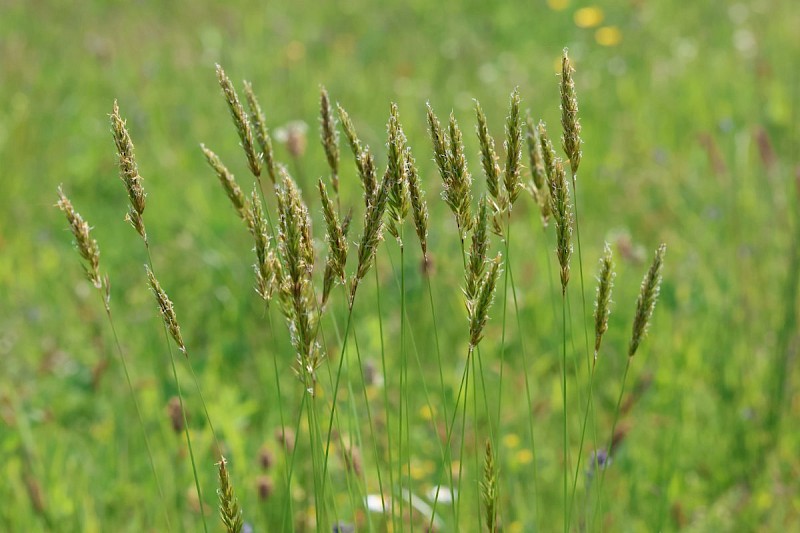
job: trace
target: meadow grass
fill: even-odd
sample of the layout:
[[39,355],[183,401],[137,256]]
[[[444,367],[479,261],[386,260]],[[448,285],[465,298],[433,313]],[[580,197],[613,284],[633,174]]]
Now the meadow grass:
[[[356,2],[342,8],[250,4],[187,13],[156,5],[66,7],[14,3],[3,8],[3,70],[0,154],[6,187],[2,202],[0,349],[7,363],[0,389],[0,440],[5,448],[2,527],[10,530],[201,529],[224,528],[213,512],[222,454],[245,522],[270,531],[356,524],[363,530],[404,529],[477,530],[624,529],[667,530],[781,529],[796,523],[796,376],[792,370],[797,331],[796,74],[795,9],[788,2],[678,6],[669,2],[632,7],[547,2],[539,6],[440,5],[375,7]],[[519,87],[523,133],[533,139],[539,118],[558,136],[563,45],[569,46],[580,110],[580,176],[566,179],[574,211],[575,252],[565,299],[557,297],[562,268],[544,166],[529,151],[512,217],[498,217],[488,205],[489,257],[502,250],[495,297],[473,358],[466,358],[472,337],[462,289],[474,221],[483,193],[501,205],[478,174],[485,171],[481,138],[472,134],[478,99],[489,134],[497,134],[498,193],[503,190],[508,148],[500,140],[511,88]],[[314,256],[310,313],[316,342],[314,396],[294,375],[295,347],[276,290],[278,207],[272,184],[284,163],[308,207]],[[411,213],[396,225],[404,246],[389,238],[377,245],[369,279],[350,297],[367,191],[375,191],[388,161],[385,130],[391,102],[396,102],[421,195],[427,199],[428,233],[420,247],[411,174],[407,174]],[[118,97],[136,141],[138,166],[147,180],[147,233],[159,279],[175,306],[191,365],[178,356],[173,370],[147,286],[136,236],[121,223],[127,193],[117,180],[106,113]],[[462,155],[473,178],[469,211],[463,203],[459,220],[439,197],[443,189],[424,113],[426,103],[464,130]],[[91,221],[112,286],[113,327],[91,281],[82,280],[61,214],[51,208],[59,182]],[[640,280],[659,241],[670,246],[652,331],[632,362],[627,355]],[[617,274],[613,304],[595,366],[591,351],[593,273],[580,264],[602,255],[604,241],[610,244]],[[215,63],[225,64],[250,127],[250,153],[213,81]],[[329,299],[321,306],[332,241],[350,251],[343,282],[330,261]],[[336,130],[357,154],[335,157]],[[354,144],[336,102],[347,106]],[[185,432],[190,435],[197,468],[193,474]],[[556,142],[564,169],[574,159]],[[266,28],[290,20],[290,34]],[[326,214],[318,177],[330,197]],[[461,484],[456,506],[449,488]],[[266,448],[273,462],[257,459]]]

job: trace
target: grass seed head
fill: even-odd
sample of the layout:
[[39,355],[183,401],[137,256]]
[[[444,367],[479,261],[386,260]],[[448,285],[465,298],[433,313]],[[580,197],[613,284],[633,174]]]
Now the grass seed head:
[[483,277],[475,299],[470,303],[468,301],[468,309],[470,321],[470,344],[471,348],[476,348],[483,336],[483,331],[489,316],[488,313],[493,302],[496,285],[499,275],[502,262],[502,258],[499,253],[491,262],[490,268],[486,272]]
[[487,439],[485,449],[484,460],[483,477],[480,484],[481,488],[481,495],[486,511],[485,519],[487,528],[490,533],[495,533],[500,530],[499,527],[497,514],[497,480],[498,474],[495,462],[491,441]]
[[562,57],[562,68],[560,84],[561,102],[561,119],[563,131],[562,146],[569,159],[572,174],[576,175],[581,159],[581,126],[578,117],[578,105],[573,76],[574,70],[568,55],[568,51],[565,47]]
[[451,171],[450,182],[445,184],[444,197],[454,214],[461,233],[462,240],[471,227],[472,222],[471,211],[472,194],[471,190],[472,178],[469,172],[464,151],[463,136],[455,117],[451,112],[449,124],[450,147],[449,158],[449,167]]
[[261,107],[249,82],[245,81],[244,86],[245,95],[250,111],[250,120],[255,131],[255,136],[261,150],[261,156],[265,167],[272,183],[275,184],[277,177],[277,164],[275,159],[271,136],[266,125],[266,119]]
[[475,108],[477,120],[476,130],[479,141],[481,156],[481,162],[486,178],[487,190],[491,196],[498,205],[502,205],[504,201],[500,180],[500,169],[496,152],[494,139],[489,132],[486,116],[479,102],[475,99]]
[[221,66],[217,63],[216,68],[216,72],[219,84],[222,90],[235,126],[245,153],[250,171],[256,177],[260,177],[261,173],[261,159],[260,154],[256,151],[251,124],[232,83],[225,73]]
[[364,217],[364,229],[358,247],[358,263],[351,282],[349,304],[351,310],[354,303],[355,296],[359,282],[365,277],[371,266],[378,246],[383,237],[383,219],[387,204],[390,191],[393,186],[391,175],[387,170],[372,200],[367,206]]
[[429,214],[424,192],[421,187],[420,179],[415,160],[409,147],[405,152],[405,163],[407,171],[408,186],[415,229],[422,251],[423,259],[427,264],[428,258],[427,247],[428,225]]
[[240,217],[247,222],[249,208],[247,199],[239,186],[235,180],[234,175],[227,169],[218,156],[204,145],[201,143],[201,148],[205,156],[208,163],[216,173],[218,178],[226,193]]
[[219,509],[220,517],[228,533],[240,533],[243,528],[243,521],[242,512],[235,494],[234,489],[227,466],[227,460],[222,456],[218,464],[219,486],[217,491],[219,502]]
[[515,88],[510,97],[509,112],[506,122],[506,139],[504,144],[506,152],[506,163],[504,171],[504,181],[509,203],[509,209],[512,207],[516,200],[522,187],[521,174],[522,140],[522,123],[520,109],[520,98],[518,89]]
[[167,329],[183,354],[188,357],[187,351],[181,334],[181,330],[177,318],[172,301],[168,297],[148,265],[145,265],[148,281],[157,302],[161,316]]
[[487,198],[483,195],[479,202],[474,228],[472,235],[466,274],[465,295],[468,301],[472,301],[477,297],[480,284],[482,280],[487,260],[488,240],[487,228],[488,222],[488,215]]
[[569,194],[569,189],[563,164],[560,158],[556,158],[550,185],[551,199],[551,207],[556,225],[557,239],[557,255],[559,262],[562,294],[565,294],[570,275],[570,260],[572,252],[571,236],[572,232],[572,215]]
[[595,323],[595,341],[594,358],[596,362],[603,335],[608,330],[608,321],[610,313],[612,291],[615,274],[613,267],[613,260],[611,248],[607,242],[604,248],[604,253],[600,260],[600,271],[598,277],[597,296],[594,313]]
[[339,149],[338,145],[339,135],[332,107],[327,90],[321,86],[320,95],[320,132],[321,142],[325,152],[328,164],[331,170],[331,182],[334,192],[338,195],[339,187]]
[[63,192],[59,185],[58,190],[59,199],[56,206],[64,213],[66,217],[75,240],[75,244],[81,256],[85,262],[83,266],[88,279],[97,289],[103,288],[103,281],[99,272],[99,258],[100,254],[99,247],[96,240],[91,237],[90,233],[91,229],[89,225],[73,207],[73,205]]
[[323,213],[326,224],[326,237],[328,244],[328,253],[323,281],[323,287],[322,306],[326,303],[334,281],[345,282],[345,269],[348,245],[345,234],[326,189],[324,182],[320,179],[318,183],[323,209]]
[[644,277],[641,286],[639,296],[637,300],[636,309],[632,331],[632,335],[628,351],[628,356],[633,357],[646,334],[660,291],[662,276],[663,261],[666,250],[666,245],[662,243],[655,252],[653,262]]
[[146,196],[142,184],[143,180],[139,173],[134,153],[134,146],[126,126],[126,121],[121,118],[117,101],[115,99],[111,116],[112,132],[117,151],[120,176],[126,187],[129,199],[130,206],[125,218],[130,223],[143,239],[147,241],[146,233],[142,215],[146,204],[145,200]]
[[392,102],[389,121],[387,126],[388,134],[388,162],[387,171],[391,176],[392,185],[388,201],[388,213],[389,219],[388,230],[398,241],[401,247],[403,243],[400,238],[400,227],[409,213],[410,205],[405,153],[406,149],[406,138],[399,121],[398,106]]

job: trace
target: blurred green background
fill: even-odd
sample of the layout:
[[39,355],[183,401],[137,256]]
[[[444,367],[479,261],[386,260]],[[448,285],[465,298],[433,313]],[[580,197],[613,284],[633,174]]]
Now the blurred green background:
[[[800,523],[797,371],[797,212],[800,9],[791,1],[713,2],[646,1],[410,2],[77,2],[0,1],[0,453],[0,530],[158,530],[158,506],[139,430],[98,300],[84,280],[62,215],[54,206],[59,183],[94,229],[111,282],[117,326],[132,368],[176,524],[199,528],[181,436],[173,434],[165,409],[172,391],[157,316],[143,276],[144,253],[135,234],[123,221],[127,200],[119,180],[108,118],[115,97],[128,121],[148,197],[147,222],[159,278],[174,302],[217,430],[222,433],[248,521],[268,530],[277,510],[258,499],[258,449],[278,450],[271,355],[284,354],[284,406],[296,409],[300,395],[283,320],[273,309],[273,332],[252,290],[251,243],[198,148],[201,141],[217,152],[249,190],[247,170],[213,71],[218,61],[237,85],[251,80],[274,130],[297,119],[308,124],[307,151],[290,169],[304,189],[316,220],[321,219],[313,185],[327,171],[316,133],[320,84],[350,112],[362,137],[385,165],[385,127],[390,101],[396,101],[431,204],[431,238],[439,331],[457,388],[466,333],[454,226],[443,202],[426,130],[425,102],[444,117],[452,109],[462,125],[477,189],[482,190],[472,99],[479,99],[499,140],[511,90],[518,86],[525,106],[559,132],[557,65],[564,46],[575,62],[584,144],[578,191],[587,299],[592,299],[596,261],[605,240],[613,243],[618,265],[616,305],[597,379],[597,432],[608,433],[639,281],[658,242],[668,243],[664,287],[646,348],[633,364],[631,389],[642,392],[623,422],[629,433],[604,486],[609,495],[603,525],[610,530],[776,530]],[[560,397],[558,363],[560,324],[555,308],[552,239],[543,238],[532,202],[526,197],[514,217],[512,264],[520,300],[521,330],[509,319],[507,352],[509,368],[520,373],[520,343],[524,341],[537,409],[538,453],[542,502],[559,505]],[[531,517],[526,411],[513,411],[522,382],[505,381],[502,447],[503,519],[511,531],[530,531],[561,511]],[[412,367],[412,387],[434,387],[433,334],[425,286],[414,248],[407,269],[407,301],[423,370]],[[444,480],[425,421],[423,398],[412,400],[421,430],[412,434],[419,493]],[[398,339],[397,253],[389,242],[379,257],[386,345]],[[380,362],[380,342],[370,286],[355,314],[361,349],[370,361]],[[186,392],[198,438],[207,504],[212,505],[215,469],[197,398]],[[343,203],[360,206],[360,190],[349,153],[343,144]],[[496,305],[484,345],[485,358],[499,351],[501,305]],[[786,382],[782,424],[771,424],[767,412],[779,379]],[[581,327],[577,275],[571,297],[574,326]],[[584,406],[575,396],[574,436]],[[291,162],[285,147],[277,143],[279,159]],[[341,329],[340,293],[333,305]]]

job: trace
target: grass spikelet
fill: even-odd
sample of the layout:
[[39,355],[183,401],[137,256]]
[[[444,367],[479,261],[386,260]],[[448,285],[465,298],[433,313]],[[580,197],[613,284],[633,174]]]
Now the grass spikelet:
[[666,250],[666,245],[662,243],[656,251],[651,265],[643,279],[638,297],[632,331],[632,335],[628,350],[628,356],[633,357],[645,336],[659,295],[661,282],[661,273],[663,265],[663,261]]
[[144,241],[148,242],[142,215],[145,209],[145,201],[146,195],[143,189],[142,181],[134,155],[134,146],[127,130],[126,123],[120,115],[118,104],[115,99],[111,116],[112,131],[117,151],[120,176],[126,187],[130,204],[126,219],[134,228]]
[[261,107],[249,82],[245,81],[244,86],[245,95],[250,111],[250,120],[255,131],[255,136],[261,150],[261,155],[268,174],[272,183],[275,184],[277,177],[277,164],[275,159],[271,136],[266,125],[266,119]]
[[339,134],[336,128],[336,123],[332,107],[327,90],[321,86],[320,95],[320,132],[321,142],[325,152],[328,164],[331,170],[331,184],[336,195],[338,195],[339,189],[339,151],[338,142]]
[[235,495],[234,489],[227,466],[227,460],[222,456],[218,464],[219,486],[217,491],[219,502],[219,511],[221,520],[225,528],[228,533],[240,533],[243,528],[243,521],[242,512],[238,500]]
[[328,244],[328,253],[323,281],[323,287],[322,306],[326,303],[334,281],[345,283],[345,269],[348,245],[344,231],[327,192],[324,182],[320,179],[318,183],[323,209],[323,213],[326,224],[326,237]]
[[421,188],[420,178],[417,169],[415,160],[409,148],[405,153],[405,164],[407,172],[407,177],[409,193],[415,229],[421,247],[424,263],[428,263],[427,243],[428,229],[428,221],[429,215],[424,192]]
[[560,274],[562,294],[565,294],[570,275],[570,260],[572,252],[571,236],[572,232],[572,215],[569,202],[569,189],[563,164],[560,158],[556,158],[550,187],[552,205],[551,207],[556,225],[557,237],[557,255],[560,267]]
[[388,201],[389,222],[388,227],[390,234],[396,238],[401,246],[403,245],[400,236],[400,227],[408,214],[410,206],[405,154],[406,146],[406,138],[399,121],[398,106],[392,102],[388,128],[388,161],[387,172],[390,176],[392,185]]
[[479,101],[475,100],[475,108],[477,120],[476,132],[478,137],[481,154],[481,162],[486,178],[487,190],[497,205],[503,205],[503,199],[500,181],[500,168],[498,162],[498,157],[496,153],[494,140],[489,131],[486,117]]
[[562,142],[563,149],[569,159],[572,174],[576,175],[581,159],[581,126],[578,117],[578,105],[573,77],[574,69],[569,58],[567,49],[565,47],[562,57],[562,67],[560,88],[561,98],[561,119],[563,131]]
[[433,144],[434,158],[436,164],[443,182],[446,186],[450,181],[451,170],[450,167],[450,160],[448,154],[448,150],[449,140],[431,106],[430,103],[427,103],[427,117],[431,139]]
[[247,159],[249,169],[254,176],[260,177],[261,173],[261,159],[255,148],[251,125],[247,115],[231,82],[220,65],[216,64],[216,72],[219,83],[229,108],[230,113],[234,123]]
[[509,112],[506,122],[506,139],[504,144],[506,152],[506,164],[504,170],[504,183],[509,203],[509,209],[512,207],[516,200],[522,187],[521,176],[522,138],[522,125],[520,109],[520,98],[518,89],[515,88],[510,97]]
[[497,517],[497,469],[495,464],[494,453],[491,445],[491,441],[487,439],[485,449],[484,459],[483,478],[481,481],[481,495],[486,511],[485,519],[487,528],[490,533],[495,533],[500,530]]
[[179,350],[186,356],[188,356],[172,301],[168,297],[148,265],[145,265],[147,275],[150,286],[157,301],[160,313],[165,324],[170,334],[178,346]]
[[356,163],[360,170],[360,156],[363,151],[362,144],[356,132],[355,128],[349,115],[343,107],[337,103],[337,111],[346,137],[353,154],[354,154]]
[[482,196],[479,202],[478,208],[478,212],[476,216],[467,266],[466,281],[464,292],[468,301],[476,299],[483,276],[487,259],[488,239],[487,232],[488,210],[486,197]]
[[540,141],[538,128],[534,123],[530,112],[528,110],[526,124],[526,137],[528,148],[532,179],[531,188],[531,192],[540,209],[543,225],[547,226],[550,215],[550,202],[549,193],[547,185],[547,173],[544,163],[544,156],[541,142]]
[[383,237],[383,218],[387,205],[390,191],[393,186],[391,174],[387,171],[384,175],[383,179],[372,200],[367,207],[364,217],[364,229],[358,247],[358,264],[351,281],[349,300],[349,306],[352,311],[356,292],[360,281],[365,277],[371,266],[378,246]]
[[265,218],[261,201],[258,193],[255,189],[251,194],[250,210],[248,218],[251,232],[254,238],[256,257],[254,268],[256,276],[256,292],[266,301],[270,301],[276,284],[276,273],[275,265],[277,261],[273,252],[269,247],[268,224]]
[[75,240],[75,244],[81,256],[85,262],[83,266],[88,279],[97,289],[103,288],[103,281],[99,272],[99,259],[100,251],[96,240],[91,237],[90,232],[91,228],[78,212],[74,210],[73,205],[63,192],[59,185],[58,190],[59,199],[57,203],[58,208],[64,213],[66,217]]
[[496,285],[502,262],[502,257],[499,253],[491,262],[491,266],[486,272],[483,277],[475,299],[467,303],[468,310],[470,321],[470,346],[475,349],[482,338],[485,325],[488,320],[488,312],[493,302]]
[[201,144],[201,148],[209,164],[216,173],[219,180],[237,212],[242,219],[247,221],[249,208],[246,197],[235,180],[234,176],[225,166],[217,155],[203,144]]
[[595,337],[594,360],[596,361],[603,336],[608,328],[608,321],[610,313],[611,298],[615,273],[613,270],[613,260],[611,248],[607,242],[604,248],[604,253],[600,260],[600,272],[598,276],[597,296],[594,315],[595,321]]

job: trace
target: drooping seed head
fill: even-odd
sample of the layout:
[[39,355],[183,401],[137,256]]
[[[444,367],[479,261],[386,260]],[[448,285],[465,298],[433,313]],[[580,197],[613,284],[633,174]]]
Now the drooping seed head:
[[338,176],[339,170],[339,153],[338,140],[339,134],[336,128],[336,123],[331,103],[326,89],[321,86],[320,95],[320,132],[321,142],[325,152],[328,164],[331,170],[331,183],[335,193],[338,194],[339,188],[339,180]]
[[173,304],[166,293],[162,288],[149,266],[145,265],[147,275],[149,284],[157,302],[161,316],[168,331],[176,343],[183,354],[188,357],[187,351],[182,337],[180,328],[174,308]]
[[504,144],[506,152],[506,163],[504,171],[504,183],[509,202],[509,208],[512,207],[516,200],[522,187],[521,172],[522,142],[522,125],[520,109],[520,98],[518,89],[515,88],[510,97],[510,108],[509,115],[506,122],[506,139]]
[[99,271],[99,259],[100,251],[96,240],[91,237],[90,233],[91,229],[89,225],[73,207],[73,205],[63,192],[60,186],[57,189],[59,198],[56,206],[64,213],[66,217],[75,240],[75,245],[80,255],[86,263],[83,266],[88,279],[97,289],[102,289],[103,283]]
[[632,335],[628,351],[628,356],[633,357],[646,334],[659,295],[662,277],[663,262],[666,249],[666,245],[662,243],[656,251],[651,265],[644,277],[641,285],[640,292],[637,302],[632,331]]
[[134,153],[134,146],[126,126],[126,122],[121,117],[117,101],[115,99],[111,116],[112,132],[117,151],[120,177],[125,184],[128,195],[130,206],[125,218],[146,242],[147,238],[142,215],[145,209],[145,200],[146,196],[142,184],[142,178],[139,173]]
[[561,119],[563,131],[562,146],[569,159],[572,174],[576,175],[581,159],[581,126],[578,117],[578,104],[573,77],[574,69],[569,58],[567,49],[565,47],[562,57],[562,68],[560,84],[561,100]]
[[255,132],[255,138],[259,145],[263,162],[273,186],[276,182],[277,176],[277,164],[275,159],[271,136],[266,125],[266,119],[261,107],[249,82],[245,81],[244,84],[245,95],[250,111],[249,117]]
[[250,171],[256,177],[260,177],[261,173],[261,159],[260,155],[256,150],[251,125],[247,115],[243,107],[232,83],[225,73],[221,66],[217,63],[216,68],[217,78],[229,108],[229,110],[241,142],[242,147],[245,153]]
[[201,143],[201,148],[209,164],[215,172],[226,193],[240,217],[247,222],[247,215],[249,208],[247,199],[236,181],[233,175],[222,162],[218,156],[204,145]]
[[570,260],[572,252],[571,236],[572,230],[572,215],[569,196],[569,189],[563,164],[560,158],[556,158],[550,186],[551,198],[551,208],[556,225],[557,239],[557,255],[559,262],[562,294],[565,294],[570,275]]
[[219,509],[220,517],[225,528],[228,533],[240,533],[243,528],[243,519],[242,512],[235,494],[234,489],[227,466],[227,460],[222,456],[218,465],[219,487],[217,491],[219,502]]
[[610,313],[611,299],[615,274],[613,270],[613,261],[611,248],[607,242],[604,249],[604,253],[600,260],[600,270],[598,277],[597,295],[594,314],[595,322],[595,343],[594,358],[596,362],[603,335],[608,330],[608,321]]

